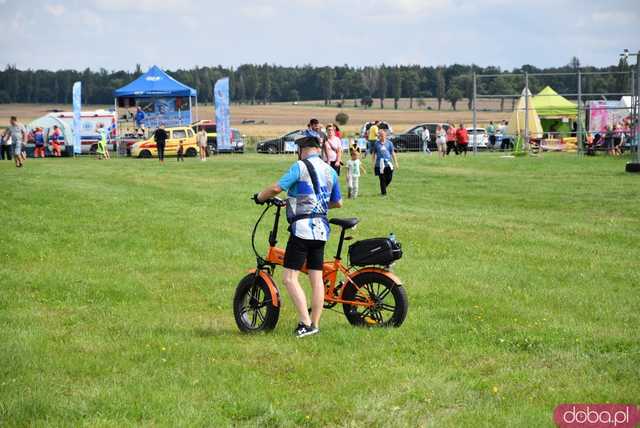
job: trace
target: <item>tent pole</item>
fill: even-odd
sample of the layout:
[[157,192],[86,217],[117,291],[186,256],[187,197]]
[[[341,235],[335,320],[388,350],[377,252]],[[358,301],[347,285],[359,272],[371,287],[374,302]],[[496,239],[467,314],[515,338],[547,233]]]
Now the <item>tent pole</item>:
[[193,99],[195,100],[195,104],[196,114],[195,121],[192,120],[192,122],[197,122],[199,119],[199,109],[197,96]]
[[119,130],[118,122],[119,118],[117,104],[117,97],[115,97],[114,99],[114,103],[115,123],[115,138],[114,136],[116,143],[116,156],[119,157],[120,153],[120,149],[118,141],[118,128]]

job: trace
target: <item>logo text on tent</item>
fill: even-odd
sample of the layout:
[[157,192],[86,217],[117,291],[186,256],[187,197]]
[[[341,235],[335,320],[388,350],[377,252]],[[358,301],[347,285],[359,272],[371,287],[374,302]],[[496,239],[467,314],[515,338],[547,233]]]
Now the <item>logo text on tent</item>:
[[161,77],[157,76],[147,76],[146,79],[148,81],[157,81],[161,80]]

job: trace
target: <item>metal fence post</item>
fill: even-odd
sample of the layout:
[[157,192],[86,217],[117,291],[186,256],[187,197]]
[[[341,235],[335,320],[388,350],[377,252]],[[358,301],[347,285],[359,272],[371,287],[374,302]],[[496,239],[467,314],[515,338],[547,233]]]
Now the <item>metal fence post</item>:
[[473,74],[473,93],[472,104],[473,108],[472,112],[473,116],[473,131],[474,151],[474,155],[478,153],[477,130],[477,117],[476,96],[477,94],[476,77],[477,79],[475,71]]
[[582,114],[582,96],[581,73],[578,69],[577,76],[577,91],[578,95],[577,118],[576,116],[577,124],[577,128],[578,154],[582,155],[584,151],[583,140]]
[[524,136],[523,149],[528,152],[529,147],[529,143],[528,139],[529,129],[528,117],[529,107],[529,85],[528,74],[529,73],[525,72],[525,123]]

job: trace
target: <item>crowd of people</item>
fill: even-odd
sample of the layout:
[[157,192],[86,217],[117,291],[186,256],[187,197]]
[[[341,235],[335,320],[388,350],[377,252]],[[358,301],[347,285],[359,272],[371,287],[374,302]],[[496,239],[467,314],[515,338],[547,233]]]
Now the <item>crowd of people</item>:
[[321,152],[321,159],[326,163],[340,176],[342,167],[346,165],[346,179],[349,198],[357,198],[359,193],[359,177],[367,171],[361,161],[362,154],[370,153],[374,174],[378,177],[381,195],[385,196],[393,178],[394,170],[398,170],[398,162],[393,142],[388,138],[387,129],[379,128],[377,121],[369,128],[367,149],[364,153],[353,139],[349,143],[349,159],[343,163],[343,149],[340,128],[335,124],[329,124],[325,127],[316,119],[311,119],[308,124],[303,136],[317,139]]

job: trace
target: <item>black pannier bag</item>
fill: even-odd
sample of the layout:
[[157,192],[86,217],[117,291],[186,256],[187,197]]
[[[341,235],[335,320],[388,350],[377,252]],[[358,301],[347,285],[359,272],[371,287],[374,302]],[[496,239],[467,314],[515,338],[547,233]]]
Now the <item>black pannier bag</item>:
[[355,266],[378,265],[388,266],[402,257],[402,253],[401,244],[397,241],[386,238],[373,238],[355,242],[355,243],[349,246],[348,252],[350,264]]

